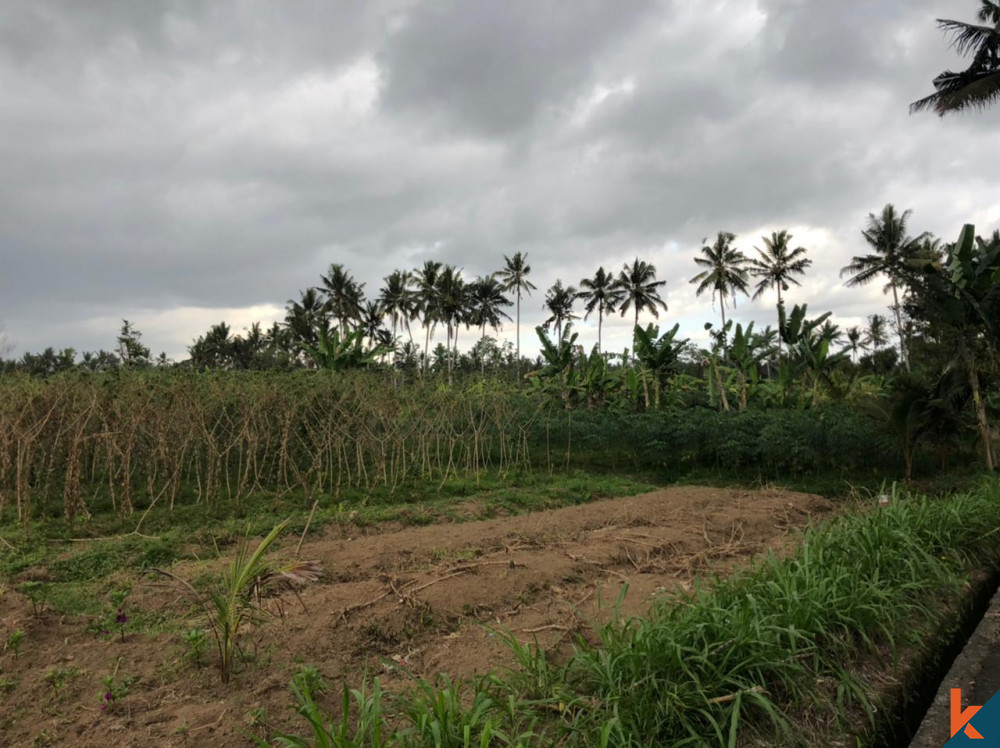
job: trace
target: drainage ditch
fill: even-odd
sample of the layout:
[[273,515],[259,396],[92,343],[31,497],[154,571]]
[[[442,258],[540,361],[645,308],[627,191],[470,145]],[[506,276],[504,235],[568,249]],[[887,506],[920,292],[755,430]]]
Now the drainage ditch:
[[[897,706],[880,719],[871,745],[892,748],[922,747],[923,743],[912,742],[942,688],[952,686],[943,682],[957,659],[982,622],[1000,585],[1000,570],[973,582],[972,589],[958,608],[958,622],[953,619],[942,625],[935,638],[939,645],[929,649],[921,659],[914,663],[914,669],[904,677],[904,683],[897,689]],[[947,739],[947,710],[942,715],[942,728]],[[926,745],[943,745],[943,741]]]

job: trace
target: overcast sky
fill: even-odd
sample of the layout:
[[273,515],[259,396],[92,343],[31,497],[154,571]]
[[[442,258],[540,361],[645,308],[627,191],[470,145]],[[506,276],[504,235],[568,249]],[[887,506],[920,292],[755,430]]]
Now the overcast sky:
[[[0,318],[17,354],[46,347],[112,348],[121,318],[134,320],[151,349],[182,359],[192,339],[222,319],[238,331],[256,320],[268,324],[333,262],[345,263],[375,293],[386,273],[434,259],[457,264],[469,277],[501,268],[503,255],[527,251],[538,291],[524,303],[522,339],[541,319],[542,292],[558,277],[575,284],[602,265],[615,271],[635,256],[653,262],[666,286],[667,320],[696,338],[718,311],[688,283],[702,238],[731,230],[749,255],[764,233],[787,227],[816,263],[809,276],[788,298],[851,325],[888,304],[879,287],[845,290],[837,270],[865,248],[859,233],[867,216],[889,202],[914,211],[911,229],[954,238],[965,221],[989,231],[1000,223],[1000,109],[946,118],[908,114],[908,103],[927,94],[937,72],[962,65],[933,23],[939,16],[973,20],[976,0],[441,0],[212,0],[3,0],[0,11]],[[740,301],[735,316],[774,324],[774,298]],[[604,333],[608,348],[624,347],[630,322],[616,318]],[[594,325],[586,325],[580,342],[592,343]]]

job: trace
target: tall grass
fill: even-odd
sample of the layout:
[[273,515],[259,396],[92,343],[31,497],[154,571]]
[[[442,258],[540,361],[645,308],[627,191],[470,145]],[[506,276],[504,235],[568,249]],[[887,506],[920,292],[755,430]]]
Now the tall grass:
[[[597,646],[580,639],[570,661],[557,665],[536,647],[514,644],[519,670],[504,677],[485,677],[471,684],[461,703],[453,695],[456,685],[421,683],[414,694],[393,697],[391,714],[400,726],[383,740],[390,746],[474,746],[487,732],[496,745],[661,746],[816,745],[871,731],[882,693],[865,674],[874,665],[887,670],[901,651],[914,652],[930,646],[926,637],[952,615],[972,569],[1000,570],[1000,480],[992,479],[973,492],[939,500],[894,494],[890,506],[868,508],[804,532],[796,551],[784,557],[769,555],[742,571],[703,584],[688,595],[661,599],[642,617],[615,620],[599,629]],[[428,724],[440,725],[431,742],[426,737]],[[496,737],[518,736],[515,743]]]

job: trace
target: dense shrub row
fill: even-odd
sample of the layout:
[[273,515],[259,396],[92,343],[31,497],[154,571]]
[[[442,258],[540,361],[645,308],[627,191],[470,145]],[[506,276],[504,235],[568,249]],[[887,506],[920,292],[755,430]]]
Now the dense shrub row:
[[882,421],[842,405],[826,404],[806,409],[778,408],[723,412],[696,406],[634,412],[626,408],[570,408],[536,390],[493,380],[466,380],[452,387],[434,379],[405,382],[399,377],[363,372],[120,372],[111,374],[68,374],[45,380],[23,376],[0,377],[0,514],[12,511],[23,523],[40,514],[86,515],[98,499],[125,516],[139,506],[172,507],[176,501],[238,501],[259,491],[337,496],[343,488],[392,491],[411,481],[435,482],[483,472],[582,466],[661,471],[675,478],[694,468],[767,474],[825,470],[846,471],[899,466],[897,443]]
[[841,405],[829,404],[806,410],[786,408],[721,412],[705,408],[671,409],[641,413],[598,411],[552,414],[538,421],[532,438],[537,445],[545,442],[547,428],[549,444],[571,445],[571,458],[581,462],[648,469],[661,468],[676,474],[695,467],[731,471],[798,472],[821,470],[849,471],[876,468],[894,468],[900,464],[895,438],[884,423],[863,412]]

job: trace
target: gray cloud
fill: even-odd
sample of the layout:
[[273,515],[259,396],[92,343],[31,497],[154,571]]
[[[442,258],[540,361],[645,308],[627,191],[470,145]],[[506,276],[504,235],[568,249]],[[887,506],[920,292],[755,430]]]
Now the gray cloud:
[[[910,117],[906,105],[928,91],[934,74],[957,63],[932,21],[946,12],[971,18],[975,7],[941,9],[933,0],[825,3],[816,0],[584,2],[458,3],[448,0],[160,2],[16,0],[0,8],[0,82],[6,102],[0,117],[0,318],[21,351],[47,346],[109,347],[118,317],[135,318],[153,348],[176,354],[207,325],[227,317],[238,327],[256,316],[274,318],[288,298],[315,282],[330,262],[345,262],[373,291],[392,268],[415,266],[430,257],[457,264],[472,276],[498,268],[503,254],[528,251],[540,290],[524,304],[524,325],[540,322],[543,288],[559,277],[574,284],[601,264],[615,270],[636,255],[652,260],[668,283],[671,312],[696,330],[717,312],[686,283],[701,238],[731,229],[748,252],[761,234],[788,225],[807,238],[817,265],[800,293],[813,309],[857,320],[886,306],[877,289],[843,290],[836,272],[861,246],[859,231],[867,214],[889,201],[915,210],[912,228],[952,236],[966,219],[992,227],[1000,221],[1000,155],[992,148],[997,112],[958,118]],[[771,322],[768,299],[739,305],[737,316]],[[628,323],[612,321],[611,342],[624,345]]]

